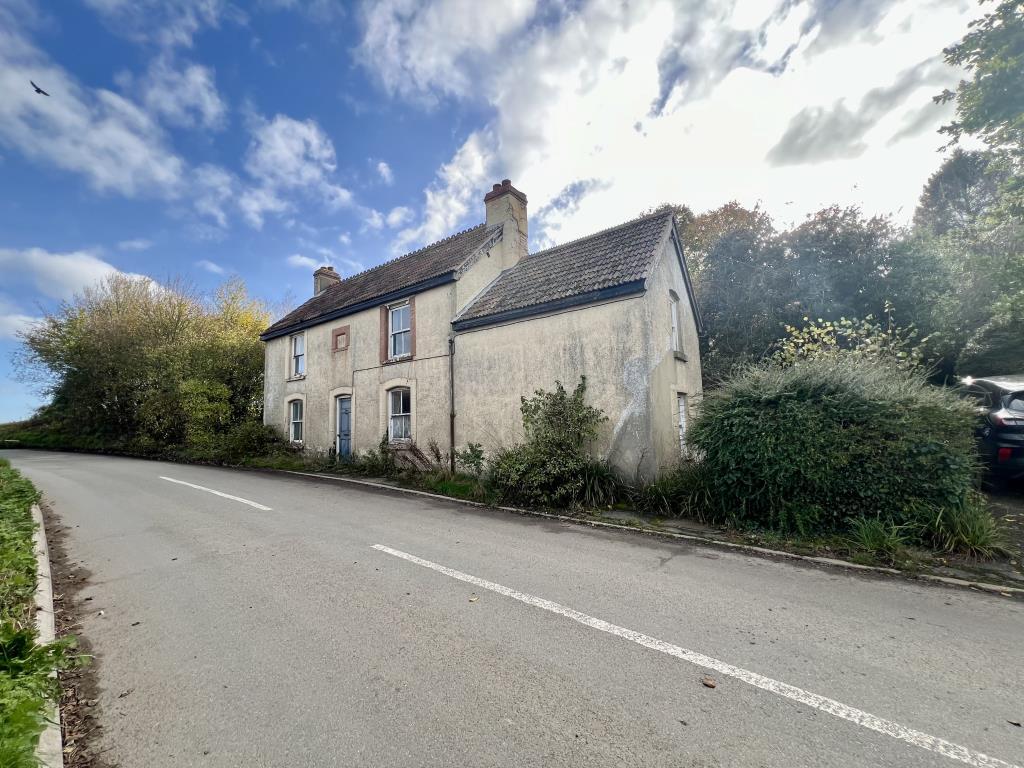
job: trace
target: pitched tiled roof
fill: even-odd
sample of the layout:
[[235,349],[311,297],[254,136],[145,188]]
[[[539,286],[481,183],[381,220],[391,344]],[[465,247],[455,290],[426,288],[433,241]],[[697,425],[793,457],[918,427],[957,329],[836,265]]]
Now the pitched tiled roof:
[[292,328],[307,326],[320,318],[339,317],[365,303],[423,283],[432,279],[453,276],[456,271],[499,227],[486,228],[484,223],[450,237],[345,279],[312,298],[270,326],[262,335],[266,339],[288,332]]
[[625,288],[645,279],[672,220],[672,212],[659,212],[526,257],[498,278],[457,320],[457,327],[479,319],[531,308],[537,308],[577,296],[598,295],[619,286]]

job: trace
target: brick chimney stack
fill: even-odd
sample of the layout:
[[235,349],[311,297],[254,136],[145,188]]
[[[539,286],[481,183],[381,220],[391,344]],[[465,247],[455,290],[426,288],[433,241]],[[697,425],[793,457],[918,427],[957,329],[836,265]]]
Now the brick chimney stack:
[[527,255],[528,245],[527,197],[524,193],[513,187],[509,179],[503,179],[500,184],[496,183],[484,198],[486,213],[486,224],[488,228],[499,225],[503,225],[502,246],[502,270],[510,268]]
[[319,267],[314,273],[314,296],[319,295],[331,285],[341,282],[341,278],[331,265]]

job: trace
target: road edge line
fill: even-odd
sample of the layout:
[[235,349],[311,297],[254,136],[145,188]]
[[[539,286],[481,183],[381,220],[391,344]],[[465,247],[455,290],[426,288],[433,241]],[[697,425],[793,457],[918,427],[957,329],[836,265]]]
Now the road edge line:
[[[32,517],[35,527],[33,534],[33,541],[37,564],[37,586],[35,594],[35,621],[39,641],[42,645],[56,640],[56,626],[53,602],[52,577],[48,545],[42,512],[38,504],[33,504],[31,510]],[[63,768],[63,747],[59,701],[49,709],[46,716],[47,724],[40,735],[36,751],[36,757],[45,768]],[[53,671],[52,676],[57,677]]]
[[426,491],[342,476],[294,470],[270,470],[277,472],[364,486],[377,489],[427,497],[453,503],[572,523],[578,525],[627,531],[655,537],[693,542],[713,547],[744,551],[775,558],[792,559],[822,565],[902,577],[909,580],[927,581],[964,588],[970,588],[993,593],[1008,593],[1024,596],[1024,588],[1013,587],[930,574],[917,574],[893,568],[865,565],[835,558],[805,555],[746,544],[726,541],[696,535],[654,530],[625,524],[612,523],[507,506],[496,506],[480,502],[452,497]]

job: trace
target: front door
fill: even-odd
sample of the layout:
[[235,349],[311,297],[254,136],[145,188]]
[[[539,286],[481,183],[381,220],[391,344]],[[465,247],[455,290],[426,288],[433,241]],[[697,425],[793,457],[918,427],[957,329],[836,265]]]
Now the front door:
[[336,447],[338,455],[343,457],[351,454],[351,396],[340,396],[336,398],[336,411],[337,417],[336,432]]

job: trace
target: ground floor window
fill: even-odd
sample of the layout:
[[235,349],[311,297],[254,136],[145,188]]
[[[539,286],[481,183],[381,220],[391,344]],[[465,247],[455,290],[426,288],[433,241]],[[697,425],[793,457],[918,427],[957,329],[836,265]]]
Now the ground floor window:
[[394,440],[406,440],[411,439],[411,393],[409,388],[395,388],[388,391],[389,415],[389,439]]
[[292,442],[302,442],[303,438],[303,408],[304,404],[302,400],[292,400],[289,404],[289,437]]
[[687,451],[686,440],[687,418],[687,394],[677,393],[678,419],[678,427],[680,451],[681,455],[686,455]]

